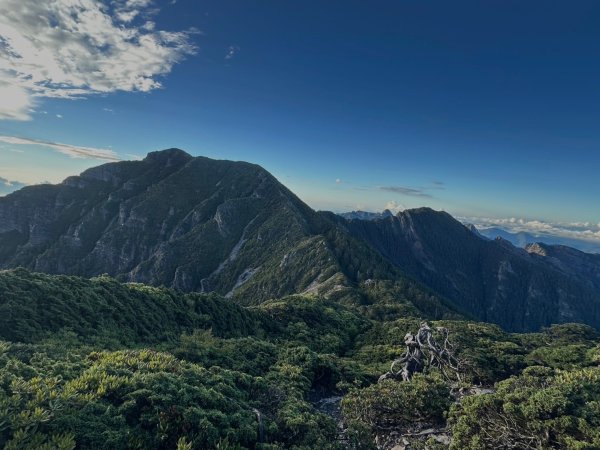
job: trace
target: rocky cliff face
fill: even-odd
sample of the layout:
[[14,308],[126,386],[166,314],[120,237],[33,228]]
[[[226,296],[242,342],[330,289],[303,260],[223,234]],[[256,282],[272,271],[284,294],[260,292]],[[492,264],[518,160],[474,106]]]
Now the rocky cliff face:
[[598,257],[565,247],[532,245],[525,250],[517,248],[504,239],[488,240],[476,234],[447,214],[423,208],[401,212],[397,216],[376,221],[348,221],[345,225],[352,234],[364,240],[403,271],[450,299],[456,306],[482,320],[497,323],[509,330],[533,330],[555,323],[575,321],[600,326],[600,293]]
[[[111,163],[91,169],[56,186],[45,185],[26,188],[0,200],[0,259],[2,267],[24,266],[37,271],[88,276],[107,273],[123,280],[168,286],[187,291],[217,291],[231,296],[249,286],[267,296],[300,291],[325,271],[338,271],[315,237],[315,214],[264,170],[256,165],[191,157],[183,151],[173,149],[149,154],[143,161]],[[310,253],[313,264],[304,274],[286,274],[287,285],[279,287],[251,281],[261,279],[262,272],[292,263],[304,253]]]
[[91,276],[106,273],[121,280],[168,286],[184,291],[214,292],[249,302],[256,302],[302,292],[340,295],[370,276],[370,269],[357,265],[352,266],[348,261],[366,260],[374,267],[383,264],[386,268],[379,272],[390,273],[391,265],[370,249],[369,257],[357,256],[362,247],[343,234],[327,216],[313,211],[261,167],[247,163],[195,158],[180,150],[172,149],[149,154],[143,161],[110,163],[86,171],[79,176],[67,178],[62,184],[28,187],[0,199],[0,268],[21,266],[40,272]]

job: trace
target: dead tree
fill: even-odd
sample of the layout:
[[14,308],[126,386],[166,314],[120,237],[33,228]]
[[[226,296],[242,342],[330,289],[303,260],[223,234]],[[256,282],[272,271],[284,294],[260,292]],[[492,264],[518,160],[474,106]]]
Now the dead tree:
[[390,371],[380,377],[379,381],[387,379],[401,379],[405,381],[410,381],[414,374],[424,372],[432,368],[437,368],[448,379],[455,377],[461,382],[460,373],[463,369],[461,361],[455,356],[453,347],[449,340],[449,331],[443,327],[439,327],[434,330],[426,322],[422,322],[416,334],[407,333],[404,338],[406,349],[399,358],[392,362]]

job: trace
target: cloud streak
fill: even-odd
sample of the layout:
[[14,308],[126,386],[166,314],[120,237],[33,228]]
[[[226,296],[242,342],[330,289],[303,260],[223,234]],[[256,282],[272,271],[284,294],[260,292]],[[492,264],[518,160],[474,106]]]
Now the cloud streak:
[[0,114],[0,119],[28,120],[40,98],[77,99],[92,95],[119,91],[134,92],[147,92],[162,87],[160,78],[171,72],[173,66],[197,51],[190,38],[194,30],[182,31],[170,31],[156,30],[154,22],[147,20],[157,12],[152,0],[57,0],[49,1],[27,0],[1,0],[0,5]]
[[52,149],[73,158],[88,158],[109,161],[118,161],[121,159],[114,150],[80,146],[60,143],[12,136],[0,135],[0,142],[2,142],[13,145],[31,145],[40,146]]
[[385,192],[389,192],[402,195],[414,197],[427,198],[433,198],[431,194],[427,193],[425,188],[416,188],[401,186],[380,186],[378,189]]

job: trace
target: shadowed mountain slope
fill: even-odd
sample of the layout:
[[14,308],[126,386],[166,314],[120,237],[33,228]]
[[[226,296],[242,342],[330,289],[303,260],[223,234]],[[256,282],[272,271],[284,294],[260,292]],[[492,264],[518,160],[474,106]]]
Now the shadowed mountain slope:
[[403,271],[449,299],[458,307],[483,320],[497,323],[509,330],[534,330],[554,323],[581,322],[600,327],[600,289],[597,257],[566,247],[531,245],[526,250],[517,248],[504,239],[488,240],[473,232],[445,212],[437,212],[427,208],[403,211],[396,216],[374,221],[352,220],[344,223],[353,235],[365,241]]

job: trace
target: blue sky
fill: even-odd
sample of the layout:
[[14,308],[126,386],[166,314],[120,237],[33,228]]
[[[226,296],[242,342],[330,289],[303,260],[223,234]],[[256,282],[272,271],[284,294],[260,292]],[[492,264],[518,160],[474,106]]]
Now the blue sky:
[[82,0],[75,10],[71,1],[2,0],[0,7],[0,117],[0,195],[24,183],[55,182],[106,160],[138,158],[154,150],[177,146],[195,155],[255,162],[264,166],[314,208],[338,211],[429,206],[481,223],[530,224],[521,227],[551,226],[566,233],[583,231],[589,239],[600,239],[600,181],[600,26],[600,3],[592,1],[320,1],[286,2],[279,1],[119,0],[102,2]]

